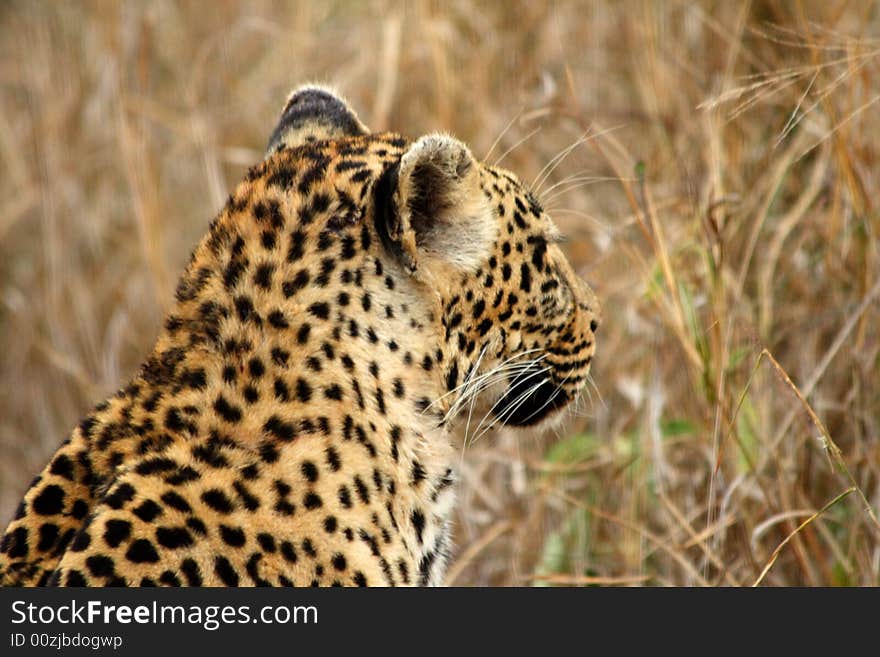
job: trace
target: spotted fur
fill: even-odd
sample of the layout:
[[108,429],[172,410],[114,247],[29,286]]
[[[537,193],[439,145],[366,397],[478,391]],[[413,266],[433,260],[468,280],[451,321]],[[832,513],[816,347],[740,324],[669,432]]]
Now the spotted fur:
[[176,300],[152,351],[131,381],[81,420],[33,482],[0,543],[0,584],[9,585],[433,585],[441,583],[447,558],[456,461],[448,429],[464,404],[482,403],[495,421],[519,427],[555,418],[585,385],[594,351],[599,306],[591,290],[577,278],[555,243],[556,230],[534,197],[511,173],[477,162],[463,143],[441,134],[410,142],[395,133],[371,134],[342,100],[323,88],[305,86],[289,98],[264,161],[250,170],[195,250],[177,288]]

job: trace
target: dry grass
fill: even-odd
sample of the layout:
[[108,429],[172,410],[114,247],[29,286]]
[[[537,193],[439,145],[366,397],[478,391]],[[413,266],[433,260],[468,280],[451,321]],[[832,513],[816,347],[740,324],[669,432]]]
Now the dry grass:
[[26,483],[85,409],[122,383],[151,346],[185,258],[247,165],[257,160],[287,88],[309,79],[330,80],[348,95],[369,125],[414,135],[437,129],[451,130],[483,154],[489,150],[528,182],[555,161],[542,186],[543,201],[569,236],[568,254],[604,301],[605,315],[594,373],[596,387],[557,436],[493,434],[466,449],[457,528],[459,550],[449,575],[457,584],[792,585],[880,585],[880,334],[880,212],[880,38],[880,12],[873,2],[755,0],[751,2],[453,2],[199,3],[19,2],[0,6],[0,462],[0,515],[7,518]]

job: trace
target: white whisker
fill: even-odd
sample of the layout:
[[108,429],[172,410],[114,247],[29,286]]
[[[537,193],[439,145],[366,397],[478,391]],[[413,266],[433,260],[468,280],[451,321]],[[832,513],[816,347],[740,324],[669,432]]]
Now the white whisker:
[[[500,397],[486,413],[477,428],[477,435],[473,441],[474,443],[495,426],[498,422],[508,418],[536,391],[547,382],[542,380],[517,397],[507,408],[503,409],[487,427],[481,431],[480,430],[484,423],[491,415],[497,406],[504,400],[504,396]],[[537,371],[525,377],[521,383],[523,383],[534,377],[548,374],[551,371],[546,367],[542,367]]]
[[521,108],[510,120],[502,130],[482,159],[485,163],[489,157],[518,118],[520,118],[523,112],[524,108]]
[[539,172],[531,184],[530,188],[534,194],[540,195],[540,187],[564,159],[570,153],[576,148],[587,141],[591,129],[588,129],[581,134],[576,141],[552,157]]
[[[544,360],[549,355],[545,354],[536,359],[530,359],[523,363],[508,363],[510,359],[486,373],[466,382],[469,387],[458,386],[462,390],[460,395],[445,414],[443,422],[455,417],[464,405],[475,399],[478,394],[500,381],[512,375],[525,371]],[[478,371],[476,365],[470,372]]]
[[541,130],[540,126],[530,132],[521,139],[515,143],[506,151],[493,162],[492,166],[496,166],[508,155],[519,146],[530,138],[536,134]]
[[[526,355],[540,351],[542,350],[538,348],[533,348],[519,353],[511,357],[504,361],[498,366],[492,370],[476,378],[475,380],[485,376],[491,375],[496,369]],[[462,383],[436,399],[425,409],[430,408],[447,397],[461,390],[471,383],[471,379],[465,376],[465,379]],[[477,368],[472,368],[469,373],[472,378]]]

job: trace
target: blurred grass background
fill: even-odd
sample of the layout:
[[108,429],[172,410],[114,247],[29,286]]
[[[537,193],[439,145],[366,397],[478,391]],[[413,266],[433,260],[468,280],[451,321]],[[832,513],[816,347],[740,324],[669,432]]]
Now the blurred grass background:
[[288,89],[306,80],[328,81],[346,94],[369,126],[414,135],[446,129],[530,182],[549,170],[539,195],[569,238],[568,256],[604,301],[605,314],[591,386],[577,412],[558,433],[544,436],[497,431],[464,449],[455,553],[448,580],[459,585],[751,585],[880,585],[880,388],[880,254],[878,250],[880,166],[880,8],[876,2],[755,0],[742,2],[491,1],[408,2],[51,2],[36,0],[0,4],[0,516],[8,519],[27,483],[83,413],[128,378],[152,345],[187,256],[247,166],[258,160]]

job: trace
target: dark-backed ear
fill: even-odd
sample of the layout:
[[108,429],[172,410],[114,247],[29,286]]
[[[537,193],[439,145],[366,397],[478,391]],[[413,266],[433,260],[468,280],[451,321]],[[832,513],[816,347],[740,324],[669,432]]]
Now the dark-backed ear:
[[481,189],[478,166],[468,148],[461,142],[447,135],[437,134],[422,137],[410,146],[397,165],[387,173],[377,188],[377,227],[386,247],[395,252],[409,270],[414,273],[425,262],[440,260],[460,270],[474,271],[487,259],[498,231],[491,207]]
[[328,88],[310,84],[298,88],[291,93],[284,107],[278,124],[272,133],[267,150],[267,155],[286,147],[296,147],[312,141],[370,134],[368,130],[359,119],[356,114],[340,96]]

